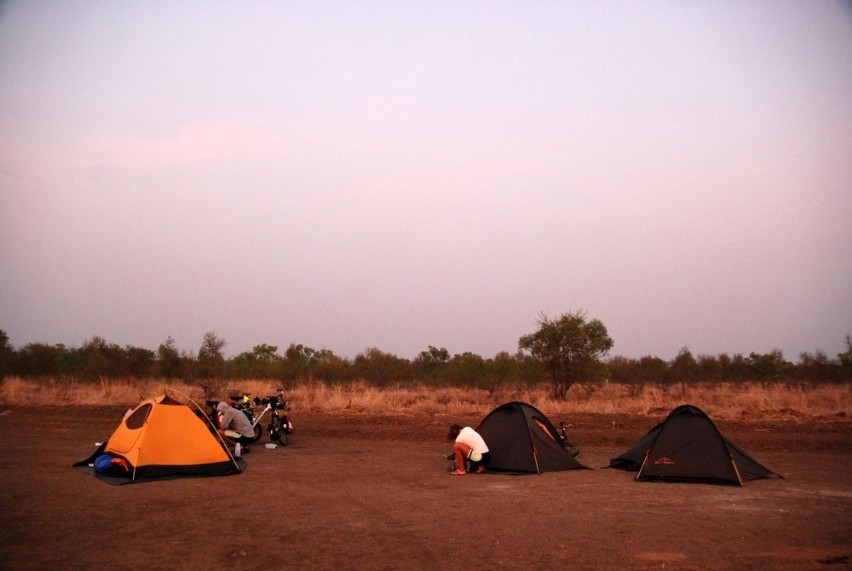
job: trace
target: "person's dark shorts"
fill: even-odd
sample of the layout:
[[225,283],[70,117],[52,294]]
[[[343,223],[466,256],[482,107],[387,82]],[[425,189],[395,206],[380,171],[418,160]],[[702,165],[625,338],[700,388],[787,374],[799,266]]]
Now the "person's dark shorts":
[[225,431],[225,435],[227,436],[235,442],[238,442],[242,444],[250,444],[253,442],[253,438],[250,436],[245,436],[235,431],[229,429]]
[[[477,454],[472,450],[468,457],[469,461],[476,466],[487,466],[490,461],[491,457],[491,452],[486,452],[481,454]],[[476,456],[481,456],[477,461],[472,458]]]

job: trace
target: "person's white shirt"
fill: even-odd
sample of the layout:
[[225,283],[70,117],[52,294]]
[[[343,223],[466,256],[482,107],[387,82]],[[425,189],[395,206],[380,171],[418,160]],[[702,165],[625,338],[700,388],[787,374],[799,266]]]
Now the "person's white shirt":
[[483,454],[489,452],[489,450],[484,440],[479,433],[470,427],[463,427],[454,441],[465,444],[474,451]]

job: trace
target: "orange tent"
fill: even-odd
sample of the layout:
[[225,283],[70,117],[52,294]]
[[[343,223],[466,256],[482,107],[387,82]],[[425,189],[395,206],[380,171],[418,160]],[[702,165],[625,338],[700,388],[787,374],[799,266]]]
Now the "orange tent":
[[76,465],[90,465],[96,457],[105,454],[126,460],[130,467],[130,480],[147,479],[180,476],[205,476],[235,474],[241,472],[242,464],[233,457],[212,426],[208,418],[196,407],[197,413],[187,405],[166,395],[144,401],[126,415],[118,427],[90,458]]

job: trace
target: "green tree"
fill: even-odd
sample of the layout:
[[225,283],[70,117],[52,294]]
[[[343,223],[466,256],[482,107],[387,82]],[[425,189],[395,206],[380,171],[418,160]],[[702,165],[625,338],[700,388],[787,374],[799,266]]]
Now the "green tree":
[[818,350],[813,354],[806,352],[800,353],[798,365],[792,367],[795,378],[806,381],[823,381],[832,380],[833,374],[836,367],[828,358],[827,354],[820,350]]
[[285,372],[288,376],[298,378],[310,378],[313,367],[313,356],[317,353],[315,349],[301,344],[291,343],[285,351],[284,357],[286,366]]
[[699,378],[701,371],[701,366],[687,347],[683,347],[669,366],[666,377],[669,382],[692,382]]
[[350,363],[345,359],[334,354],[333,351],[326,349],[321,349],[314,353],[311,365],[311,370],[313,377],[328,382],[337,382],[350,381],[352,373]]
[[703,354],[698,356],[697,360],[700,370],[700,377],[702,381],[719,381],[723,379],[721,377],[722,367],[719,360],[716,356]]
[[7,334],[4,330],[0,330],[0,382],[10,372],[12,364],[12,358],[14,354],[13,348],[9,343],[9,338]]
[[418,378],[431,380],[434,381],[442,378],[442,373],[445,369],[450,357],[447,348],[439,348],[429,345],[427,350],[420,352],[413,362],[414,369]]
[[605,374],[606,368],[600,361],[609,351],[614,344],[602,322],[598,319],[586,320],[585,312],[579,310],[572,313],[563,314],[557,319],[552,320],[542,313],[538,321],[539,328],[536,332],[522,336],[519,340],[519,349],[528,351],[542,362],[552,383],[554,398],[564,399],[571,386],[578,381],[597,377]]
[[447,376],[454,385],[467,386],[475,386],[485,379],[487,375],[487,365],[485,360],[480,356],[471,352],[466,352],[454,355],[448,364],[448,369]]
[[16,352],[16,373],[26,377],[54,376],[64,372],[63,364],[71,360],[68,356],[69,352],[63,344],[51,345],[40,343],[30,343]]
[[730,378],[731,380],[744,381],[749,378],[749,360],[741,354],[738,353],[733,355],[727,363],[728,371],[726,378]]
[[791,369],[791,364],[784,360],[782,350],[775,349],[769,353],[762,355],[754,352],[750,353],[748,360],[749,370],[754,378],[762,380],[767,380],[771,379],[776,380],[782,378]]
[[636,360],[627,358],[622,356],[615,356],[607,359],[607,365],[609,372],[609,377],[612,382],[617,383],[628,384],[634,381],[634,377],[636,368]]
[[218,337],[215,332],[211,331],[204,334],[202,343],[199,349],[198,358],[199,372],[202,376],[209,377],[217,376],[221,375],[224,369],[224,360],[223,349],[226,345],[226,341]]
[[548,374],[542,361],[534,356],[525,353],[519,349],[513,357],[516,363],[517,371],[516,376],[521,385],[533,387],[549,380]]
[[479,381],[479,385],[484,389],[488,391],[489,395],[493,395],[499,389],[508,383],[513,377],[517,375],[518,365],[514,357],[504,350],[496,354],[494,358],[486,360],[485,365],[485,374]]
[[272,378],[277,364],[280,364],[281,359],[277,354],[277,346],[272,346],[264,343],[259,345],[254,346],[251,352],[244,352],[231,359],[228,364],[229,376],[233,376],[243,378]]
[[650,355],[646,355],[639,359],[636,370],[636,380],[638,384],[662,383],[668,370],[668,364],[662,358]]
[[103,337],[95,336],[83,344],[81,348],[75,351],[77,362],[78,372],[84,379],[93,380],[103,376],[115,378],[128,374],[125,350],[116,344],[107,342]]
[[173,337],[169,336],[164,343],[160,344],[157,350],[156,367],[159,375],[166,378],[174,378],[180,375],[181,359],[176,346],[176,343]]
[[199,350],[198,357],[199,360],[220,360],[224,359],[222,350],[226,345],[226,341],[218,337],[214,331],[210,331],[204,334],[201,346]]
[[722,353],[717,356],[717,360],[719,367],[719,379],[723,381],[731,380],[733,379],[732,368],[732,358],[726,353]]
[[371,347],[356,356],[353,365],[357,377],[381,387],[386,386],[392,381],[407,381],[413,379],[413,367],[408,360],[389,353],[384,352],[375,347]]
[[253,347],[252,353],[257,360],[269,362],[275,359],[277,355],[278,347],[269,345],[264,343]]
[[517,375],[517,370],[518,368],[516,359],[506,351],[502,351],[497,353],[491,362],[491,372],[497,379],[500,384],[508,381]]
[[126,366],[128,370],[129,374],[137,378],[143,378],[151,375],[155,369],[156,361],[154,352],[148,349],[130,346],[126,346],[124,350],[125,354]]
[[852,378],[852,337],[848,333],[845,338],[846,351],[837,355],[838,360],[842,371],[843,378],[848,379]]

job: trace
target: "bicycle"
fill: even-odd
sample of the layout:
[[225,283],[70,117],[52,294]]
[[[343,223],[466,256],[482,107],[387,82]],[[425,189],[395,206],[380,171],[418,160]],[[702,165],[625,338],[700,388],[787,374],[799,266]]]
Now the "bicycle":
[[560,422],[560,433],[559,435],[560,443],[565,450],[573,457],[578,456],[580,451],[578,447],[570,441],[568,440],[567,433],[567,426],[565,422]]
[[255,405],[267,405],[255,419],[256,426],[259,426],[261,420],[267,413],[271,413],[267,427],[268,436],[272,442],[285,446],[289,444],[290,437],[295,429],[286,412],[289,408],[289,402],[284,399],[283,389],[278,389],[277,394],[263,398],[255,397],[254,401]]

